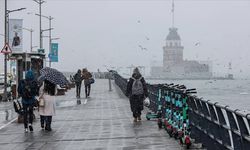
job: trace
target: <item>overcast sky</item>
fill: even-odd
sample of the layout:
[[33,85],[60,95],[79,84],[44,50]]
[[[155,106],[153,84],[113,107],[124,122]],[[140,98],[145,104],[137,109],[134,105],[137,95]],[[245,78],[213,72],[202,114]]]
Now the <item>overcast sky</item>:
[[[53,30],[53,37],[60,37],[59,44],[59,62],[52,65],[54,67],[66,71],[75,71],[79,68],[87,67],[92,71],[96,71],[98,67],[102,70],[107,66],[126,67],[132,64],[150,66],[151,61],[162,61],[163,53],[162,47],[165,45],[165,40],[171,25],[171,7],[172,5],[170,0],[90,0],[48,0],[42,6],[42,14],[48,16],[50,15],[55,18],[52,22]],[[184,48],[184,59],[193,60],[213,60],[213,70],[218,76],[227,73],[227,64],[232,61],[234,76],[241,77],[250,77],[250,0],[221,0],[217,1],[207,0],[176,0],[175,5],[175,24],[181,37]],[[33,13],[38,13],[38,4],[31,0],[9,0],[8,9],[10,10],[26,6],[27,10],[20,12],[11,13],[10,18],[17,19],[24,19],[23,27],[35,29],[33,45],[39,45],[39,28],[38,24],[39,18]],[[4,21],[3,12],[4,0],[0,0],[0,34],[4,32]],[[24,49],[29,50],[30,41],[28,31],[24,31]],[[43,19],[42,29],[48,28],[48,20]],[[0,61],[0,72],[3,72],[3,58],[1,54]],[[48,39],[44,39],[44,46],[48,51]],[[149,50],[142,51],[138,45],[141,45]],[[3,47],[3,37],[0,35],[0,41]],[[196,42],[200,42],[200,46],[195,46]],[[27,14],[29,11],[33,14]]]

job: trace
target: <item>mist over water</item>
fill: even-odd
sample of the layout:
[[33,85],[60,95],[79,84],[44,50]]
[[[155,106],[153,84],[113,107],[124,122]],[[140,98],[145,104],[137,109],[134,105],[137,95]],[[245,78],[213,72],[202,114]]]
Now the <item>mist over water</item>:
[[148,80],[146,81],[153,84],[158,83],[165,83],[169,84],[171,83],[178,84],[182,85],[182,84],[186,85],[186,87],[190,89],[192,88],[196,88],[197,90],[197,97],[202,98],[205,100],[209,100],[212,102],[219,102],[220,104],[227,105],[234,109],[237,109],[250,111],[250,98],[249,100],[250,94],[250,80]]
[[[152,64],[163,65],[163,48],[166,44],[166,38],[169,32],[169,28],[173,27],[172,16],[172,0],[120,0],[116,1],[112,0],[47,0],[42,7],[42,11],[43,15],[54,17],[52,24],[53,29],[52,36],[61,38],[57,41],[59,44],[59,62],[51,65],[59,70],[73,72],[80,68],[86,67],[91,71],[106,71],[107,68],[117,70],[121,75],[130,76],[129,66],[145,66],[145,77],[150,76],[150,73]],[[199,1],[187,0],[176,0],[174,7],[174,27],[178,28],[178,32],[183,48],[183,60],[206,61],[211,61],[212,65],[211,69],[214,76],[219,76],[224,77],[229,73],[228,66],[229,62],[233,63],[231,72],[237,80],[177,80],[172,81],[160,80],[154,80],[149,82],[184,84],[189,88],[197,88],[198,96],[216,102],[220,102],[231,106],[248,110],[249,102],[250,84],[250,80],[238,80],[239,79],[250,79],[250,28],[250,1],[246,0],[239,1],[235,0],[222,0],[218,1],[204,0]],[[39,45],[39,18],[33,14],[38,13],[38,6],[33,0],[8,0],[8,8],[10,10],[26,6],[26,10],[11,14],[10,18],[16,19],[23,19],[23,27],[34,29],[33,44],[35,46]],[[0,34],[4,34],[4,1],[0,0]],[[29,50],[30,42],[29,32],[23,31],[23,51]],[[42,18],[42,29],[48,28],[48,21]],[[0,73],[3,73],[3,55],[0,55]],[[48,52],[48,39],[44,37],[44,47],[47,54]],[[0,43],[3,45],[4,38],[0,35]]]
[[[103,71],[107,68],[115,67],[116,68],[123,67],[124,72],[128,70],[124,69],[131,65],[146,67],[146,72],[149,76],[150,69],[152,62],[159,62],[162,66],[163,54],[163,47],[166,42],[166,37],[172,24],[172,0],[120,0],[116,1],[110,0],[75,0],[71,1],[65,0],[51,0],[42,5],[42,13],[47,16],[50,15],[55,18],[52,22],[53,30],[52,37],[60,37],[59,44],[59,63],[53,63],[52,66],[61,70],[68,71],[75,71],[79,68],[87,67],[94,72],[99,68]],[[174,5],[175,15],[175,21],[174,25],[177,29],[180,36],[184,47],[183,53],[184,60],[209,60],[213,62],[212,69],[215,76],[224,76],[228,71],[228,63],[232,61],[232,71],[235,77],[240,78],[250,78],[250,64],[249,59],[250,53],[249,49],[250,45],[250,32],[249,28],[250,24],[249,18],[250,10],[250,1],[223,0],[219,1],[201,0],[203,1],[181,0],[176,0]],[[34,1],[28,0],[10,0],[7,5],[10,10],[22,7],[28,8],[23,11],[11,14],[10,18],[14,18],[24,19],[24,27],[29,28],[33,28],[35,31],[33,36],[34,46],[39,45],[39,18],[33,14],[38,13],[38,6]],[[4,34],[4,1],[0,1],[0,33]],[[23,31],[24,51],[29,49],[29,32]],[[48,28],[48,21],[42,18],[42,29]],[[48,39],[44,37],[44,48],[48,53]],[[0,59],[1,64],[3,64],[3,58],[1,54]],[[0,65],[0,72],[3,72],[3,65]],[[3,39],[0,35],[0,43],[3,43]]]

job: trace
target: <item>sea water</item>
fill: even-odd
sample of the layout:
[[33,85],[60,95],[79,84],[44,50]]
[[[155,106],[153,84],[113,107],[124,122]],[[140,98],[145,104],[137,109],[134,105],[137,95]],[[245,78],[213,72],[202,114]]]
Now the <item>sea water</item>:
[[177,84],[184,85],[188,88],[196,88],[197,90],[197,97],[202,98],[205,100],[209,100],[213,102],[217,102],[221,104],[230,106],[230,108],[250,111],[250,80],[244,80],[237,79],[233,80],[147,80],[148,83],[153,83],[151,84],[160,83],[165,83],[169,84],[172,83]]

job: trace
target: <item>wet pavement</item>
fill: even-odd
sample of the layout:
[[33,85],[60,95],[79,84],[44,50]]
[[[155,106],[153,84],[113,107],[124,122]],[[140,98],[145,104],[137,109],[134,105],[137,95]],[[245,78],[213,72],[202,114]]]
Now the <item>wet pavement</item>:
[[[43,150],[81,150],[85,149],[87,150],[91,149],[96,150],[126,150],[137,149],[150,150],[148,149],[157,150],[174,150],[185,149],[179,145],[177,141],[167,135],[163,130],[159,130],[155,121],[146,121],[144,112],[142,123],[133,123],[133,119],[130,110],[129,101],[121,94],[119,89],[113,87],[113,91],[109,92],[108,89],[108,80],[96,80],[96,83],[92,87],[90,98],[82,98],[78,101],[75,97],[75,89],[72,89],[67,92],[65,96],[56,96],[56,116],[53,117],[52,127],[53,131],[51,132],[42,131],[39,122],[39,117],[36,113],[37,118],[34,124],[34,133],[24,133],[23,124],[19,124],[15,121],[0,130],[0,150],[6,150],[40,149]],[[82,97],[84,97],[84,87],[82,87]]]
[[5,126],[7,126],[5,125],[10,123],[8,122],[10,122],[17,117],[17,115],[15,111],[14,112],[13,103],[11,102],[0,102],[0,129],[4,127]]

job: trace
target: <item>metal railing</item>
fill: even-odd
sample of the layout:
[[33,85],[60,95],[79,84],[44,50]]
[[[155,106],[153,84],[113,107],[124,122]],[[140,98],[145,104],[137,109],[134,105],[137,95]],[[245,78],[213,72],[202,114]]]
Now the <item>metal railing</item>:
[[235,110],[229,108],[231,107],[221,105],[218,103],[213,103],[210,101],[206,101],[202,99],[195,97],[190,97],[189,102],[190,107],[189,110],[190,122],[192,126],[192,131],[190,135],[198,141],[202,143],[209,149],[227,149],[232,150],[230,149],[241,150],[250,150],[250,136],[249,132],[250,118],[250,114],[247,114],[237,109]]
[[[195,141],[204,145],[206,149],[221,150],[250,150],[250,133],[249,129],[250,121],[250,114],[244,112],[237,109],[235,111],[228,106],[224,106],[218,103],[213,103],[209,100],[207,101],[192,95],[194,89],[188,90],[183,85],[165,84],[147,84],[148,87],[150,103],[149,109],[156,114],[159,125],[159,120],[163,122],[163,127],[165,124],[165,129],[169,132],[168,126],[169,124],[177,128],[177,133],[176,137],[178,138],[179,131],[183,131],[184,123],[186,129],[184,134],[190,135]],[[126,93],[127,80],[118,74],[114,73],[115,82],[120,88],[123,93]],[[171,131],[171,137],[173,134]],[[175,119],[180,118],[182,119]]]

